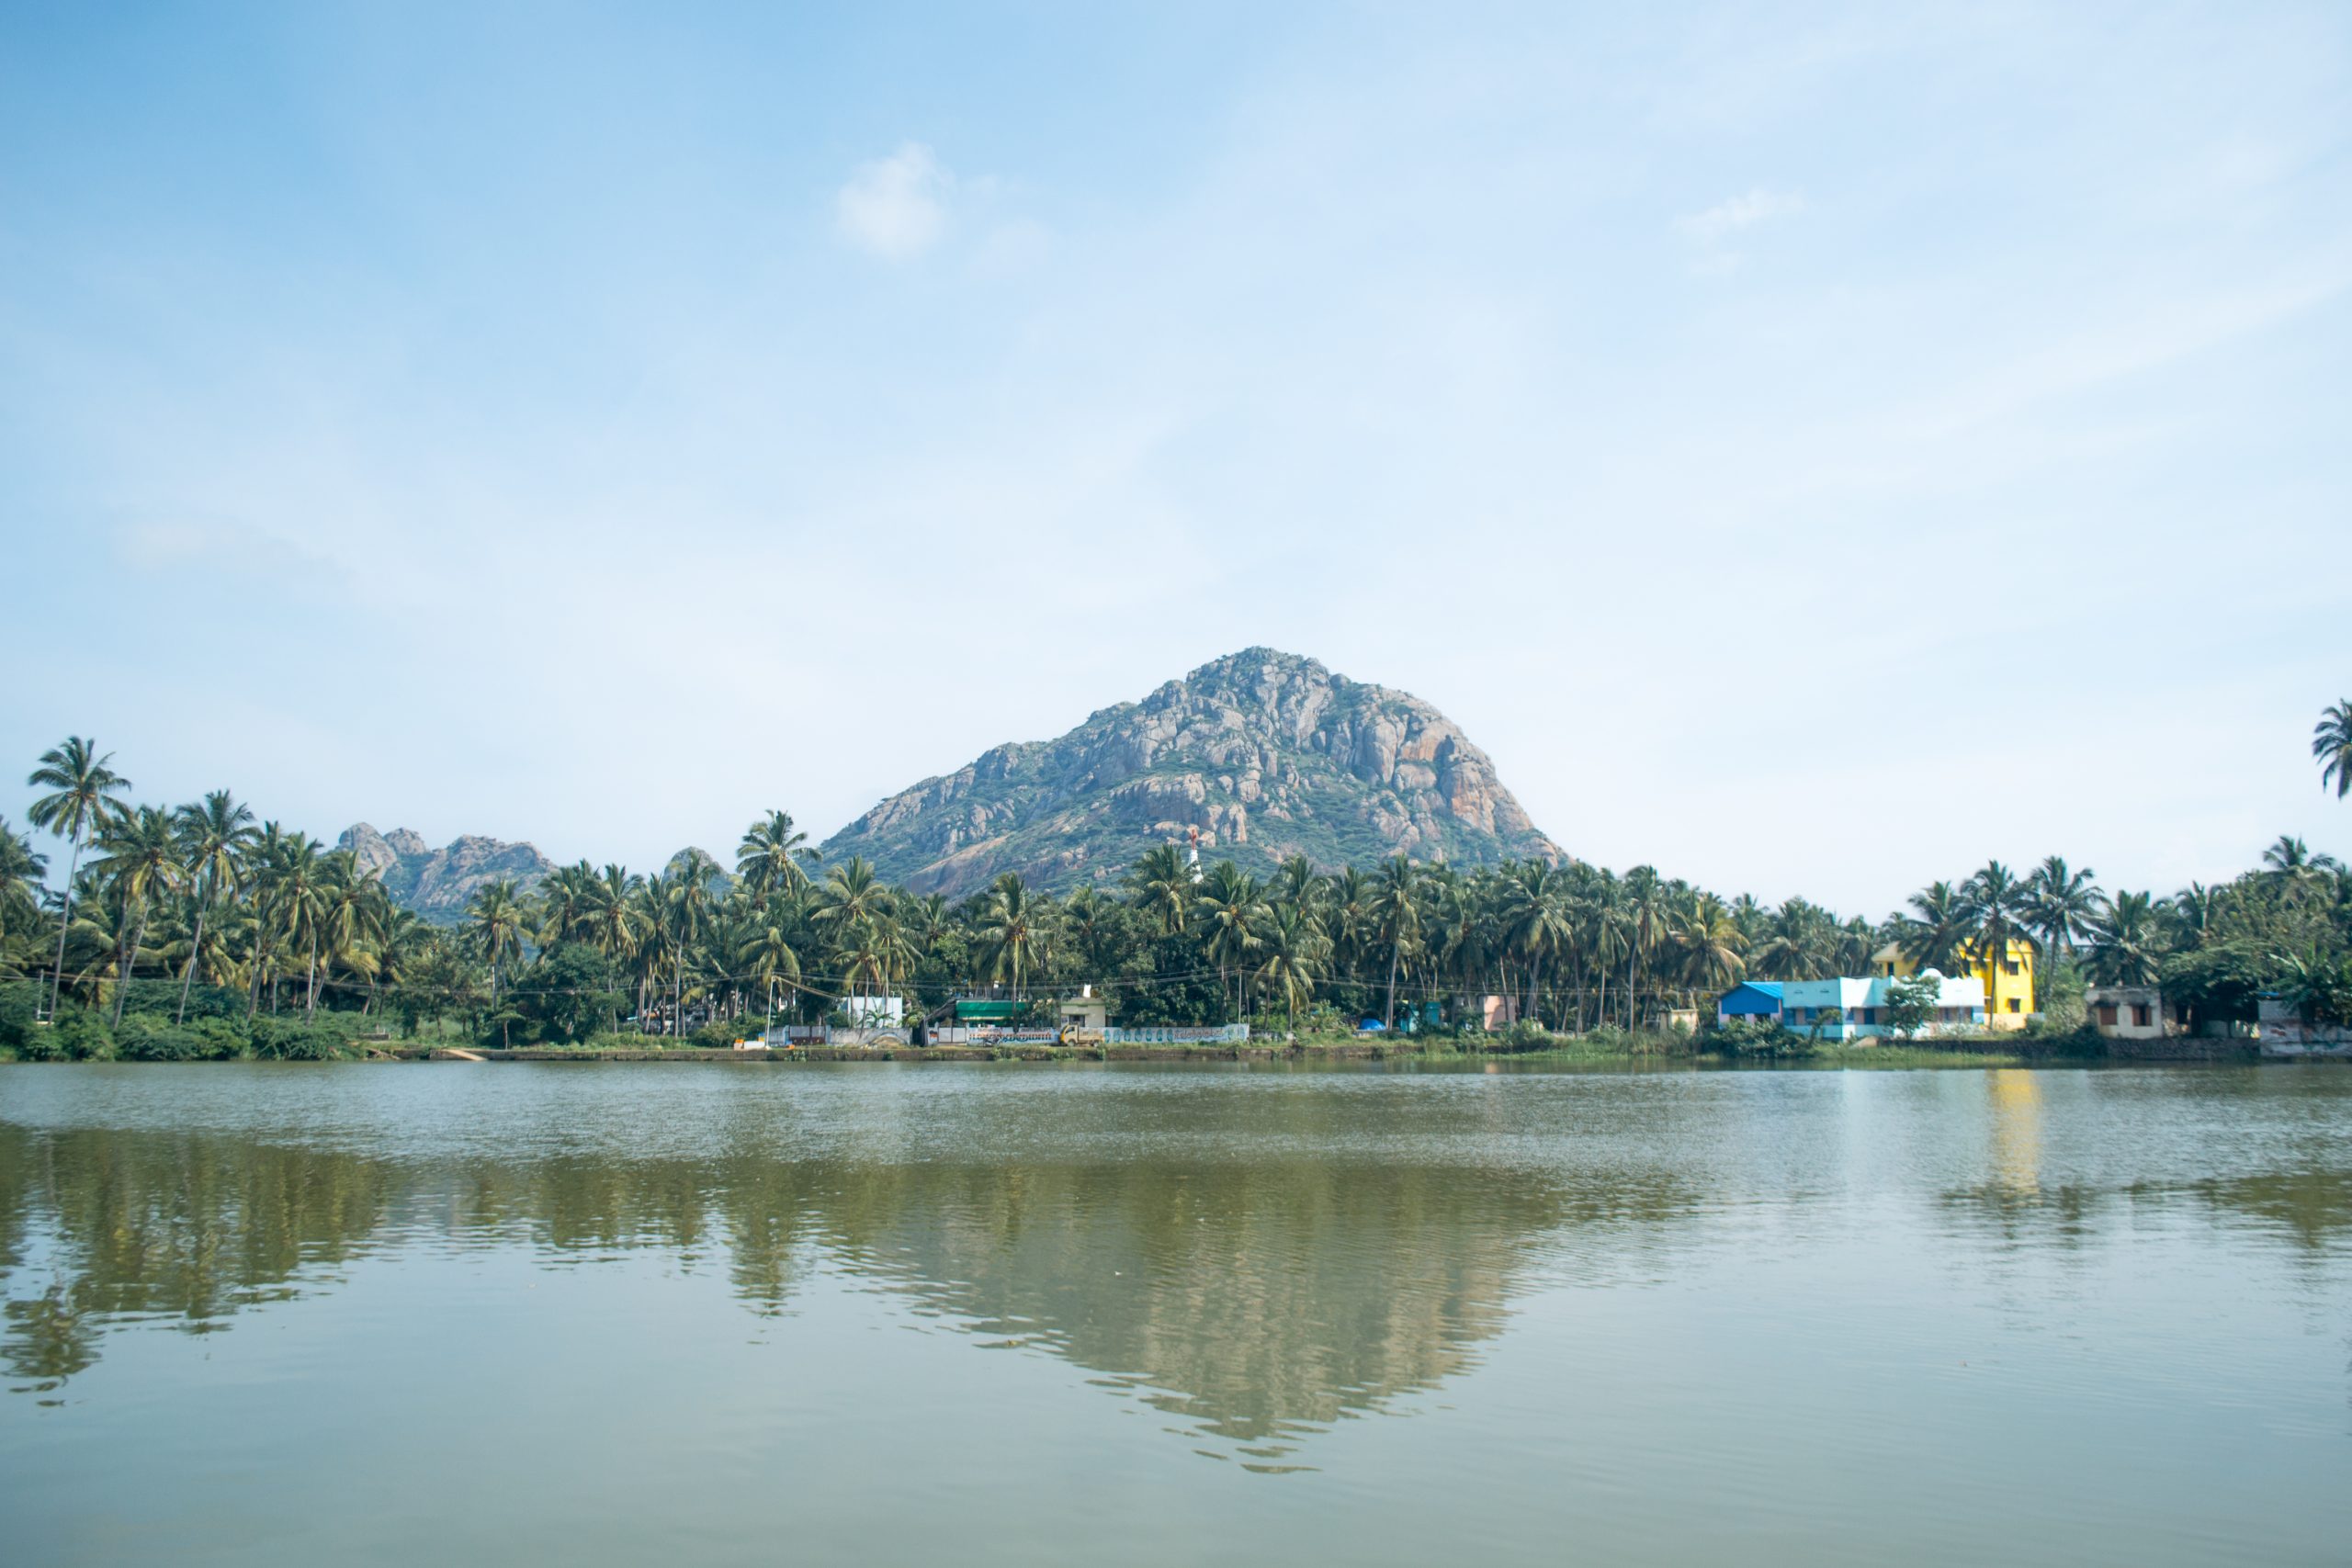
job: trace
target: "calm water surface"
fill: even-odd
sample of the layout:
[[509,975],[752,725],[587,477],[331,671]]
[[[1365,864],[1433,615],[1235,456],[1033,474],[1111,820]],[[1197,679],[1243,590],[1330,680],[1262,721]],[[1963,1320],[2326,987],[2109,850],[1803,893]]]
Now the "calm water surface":
[[10,1562],[917,1562],[2342,1563],[2352,1560],[2352,1071],[2321,1068],[1599,1075],[1035,1066],[294,1066],[0,1067],[0,1533]]

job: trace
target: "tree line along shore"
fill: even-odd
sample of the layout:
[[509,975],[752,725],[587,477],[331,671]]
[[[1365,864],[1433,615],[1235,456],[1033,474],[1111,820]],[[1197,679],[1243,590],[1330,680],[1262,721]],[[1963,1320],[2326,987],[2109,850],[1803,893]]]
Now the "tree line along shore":
[[[1375,1021],[1390,1051],[1546,1051],[1567,1055],[1839,1055],[1791,1032],[1713,1028],[1711,998],[1744,978],[1798,980],[1861,974],[1891,944],[1916,968],[1951,968],[2024,942],[2036,954],[2032,1024],[1989,1044],[1999,1055],[2098,1048],[2083,1023],[2085,985],[2157,985],[2192,1025],[2252,1021],[2259,998],[2282,998],[2315,1022],[2352,1022],[2352,870],[2286,836],[2231,881],[2157,893],[2100,887],[2093,872],[2053,855],[2024,872],[1993,862],[1961,880],[1933,882],[1876,922],[1794,897],[1776,906],[1716,894],[1644,864],[1622,874],[1580,862],[1427,866],[1401,857],[1327,871],[1295,856],[1261,879],[1227,860],[1202,866],[1171,843],[1147,847],[1116,884],[1056,896],[1011,874],[958,903],[885,884],[861,858],[824,864],[782,810],[750,823],[728,868],[695,850],[649,874],[579,862],[526,889],[497,880],[475,891],[459,923],[435,926],[400,906],[352,855],[256,814],[224,789],[178,806],[137,803],[110,755],[74,737],[39,760],[29,833],[0,819],[0,1052],[17,1058],[334,1057],[384,1045],[636,1051],[729,1043],[772,1021],[818,1022],[885,995],[918,1011],[982,994],[1049,1016],[1056,998],[1090,987],[1116,1027],[1249,1023],[1306,1048],[1351,1041]],[[2340,798],[2352,772],[2352,705],[2342,705],[2335,750],[2312,745]],[[61,886],[48,885],[51,850],[64,857]],[[1515,1021],[1491,1031],[1498,998]]]

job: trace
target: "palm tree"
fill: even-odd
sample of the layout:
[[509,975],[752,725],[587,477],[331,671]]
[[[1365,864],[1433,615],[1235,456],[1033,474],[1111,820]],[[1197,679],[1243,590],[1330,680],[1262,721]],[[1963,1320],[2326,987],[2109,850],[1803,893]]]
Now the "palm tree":
[[1670,941],[1681,954],[1684,976],[1694,990],[1721,990],[1736,982],[1744,973],[1743,951],[1747,941],[1730,909],[1713,895],[1704,896],[1675,923]]
[[97,754],[94,742],[71,736],[62,745],[46,751],[28,779],[28,786],[53,792],[34,801],[28,814],[32,825],[69,840],[72,846],[60,922],[59,942],[49,1014],[54,1019],[62,978],[66,934],[71,923],[74,884],[80,853],[91,837],[109,822],[119,807],[107,797],[127,791],[131,784],[109,767],[112,753]]
[[1384,862],[1374,890],[1370,916],[1374,940],[1388,956],[1385,1028],[1392,1032],[1395,1026],[1395,998],[1400,969],[1419,943],[1422,916],[1420,869],[1408,858],[1399,854]]
[[998,877],[986,898],[979,933],[988,945],[988,971],[991,980],[1009,980],[1016,1002],[1020,998],[1024,972],[1035,966],[1042,940],[1041,919],[1044,912],[1026,889],[1019,873],[1006,872]]
[[1562,952],[1573,939],[1573,927],[1567,904],[1566,879],[1542,859],[1529,859],[1509,869],[1504,878],[1502,916],[1507,942],[1529,961],[1526,1016],[1532,1020],[1538,1016],[1541,973],[1545,956]]
[[744,965],[751,978],[765,987],[768,998],[768,1018],[772,1025],[776,1009],[777,985],[798,980],[801,971],[800,959],[782,924],[763,913],[737,949],[736,959]]
[[1658,947],[1671,909],[1666,887],[1654,867],[1643,865],[1634,867],[1626,876],[1626,915],[1628,923],[1626,1001],[1628,1030],[1635,1025],[1635,967]]
[[2314,728],[2311,748],[2313,758],[2321,763],[2323,789],[2332,783],[2339,801],[2352,792],[2352,699],[2346,699],[2326,708]]
[[99,840],[107,854],[93,868],[102,879],[111,884],[132,926],[128,947],[118,962],[119,980],[112,1023],[119,1026],[155,896],[177,888],[182,879],[180,847],[170,815],[158,807],[143,807],[119,817]]
[[2338,869],[2338,863],[2333,856],[2323,853],[2313,854],[2302,839],[2290,835],[2283,835],[2263,852],[2263,863],[2269,871],[2285,879],[2299,882],[2310,879],[2316,874],[2329,873]]
[[1261,944],[1257,928],[1267,909],[1262,886],[1228,859],[1216,863],[1193,902],[1204,919],[1208,954],[1219,972],[1220,990],[1226,973],[1234,973],[1236,985],[1235,1002],[1238,1014],[1247,1012],[1242,991],[1248,955]]
[[[512,878],[500,877],[476,890],[466,909],[469,930],[490,966],[490,1011],[497,1017],[501,963],[519,955],[526,916]],[[511,1039],[502,1019],[502,1043]]]
[[233,897],[243,882],[246,855],[258,837],[253,812],[224,789],[209,792],[201,801],[181,807],[175,818],[194,897],[194,931],[184,973],[176,1021],[184,1023],[190,986],[202,950],[207,915],[224,888]]
[[1285,899],[1272,905],[1262,939],[1266,957],[1256,975],[1260,981],[1278,986],[1284,998],[1289,1032],[1295,1035],[1299,998],[1311,993],[1317,979],[1317,967],[1329,946],[1319,920],[1302,899]]
[[2149,985],[2155,980],[2162,950],[2161,908],[2147,892],[2119,892],[2106,906],[2093,926],[2094,945],[2089,964],[2093,978],[2100,985]]
[[781,810],[774,810],[749,826],[738,848],[735,869],[761,902],[775,895],[791,895],[808,888],[811,883],[804,863],[815,855],[807,846],[807,832],[796,829],[792,817]]
[[1968,934],[1969,952],[1985,965],[1989,978],[1987,1012],[1999,1013],[1998,979],[2006,968],[2012,941],[2026,941],[2032,912],[2027,885],[1998,862],[1989,862],[1962,888],[1956,909]]
[[1183,931],[1195,887],[1182,852],[1173,844],[1159,846],[1146,852],[1129,871],[1127,882],[1135,896],[1135,906],[1155,922],[1161,936],[1174,935]]
[[2090,868],[2073,871],[2063,857],[2052,855],[2028,878],[2028,900],[2031,922],[2046,953],[2071,955],[2077,940],[2090,934],[2103,901]]
[[1969,939],[1963,895],[1946,881],[1936,881],[1908,899],[1913,913],[1897,917],[1900,931],[1896,944],[1915,970],[1935,969],[1947,974],[1962,966],[1962,950]]
[[32,850],[29,839],[12,830],[5,817],[0,817],[0,928],[6,928],[10,915],[37,916],[39,912],[38,891],[46,870],[47,859]]

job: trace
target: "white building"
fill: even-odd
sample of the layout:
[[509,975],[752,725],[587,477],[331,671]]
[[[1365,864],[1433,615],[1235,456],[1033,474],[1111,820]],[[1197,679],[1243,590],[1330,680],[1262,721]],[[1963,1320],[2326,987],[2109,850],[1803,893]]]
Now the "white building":
[[[1785,1029],[1826,1040],[1889,1037],[1890,987],[1900,982],[1896,976],[1782,982],[1781,1020]],[[1931,968],[1917,976],[1939,985],[1936,1007],[1921,1032],[1936,1032],[1985,1026],[1987,1018],[1984,983],[1974,976],[1945,976]]]

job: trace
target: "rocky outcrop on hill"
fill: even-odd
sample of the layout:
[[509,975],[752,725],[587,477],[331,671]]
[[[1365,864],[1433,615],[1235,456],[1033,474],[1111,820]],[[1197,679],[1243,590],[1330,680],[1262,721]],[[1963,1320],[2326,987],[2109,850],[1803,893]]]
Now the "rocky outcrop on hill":
[[1487,863],[1508,857],[1566,858],[1498,782],[1490,760],[1437,709],[1409,694],[1336,675],[1316,660],[1260,647],[1217,660],[1142,699],[1100,711],[1057,740],[998,746],[955,773],[927,780],[877,805],[822,846],[828,863],[864,854],[887,879],[958,897],[1009,870],[1057,889],[1117,878],[1147,848],[1199,835],[1204,860],[1229,856],[1260,874],[1295,852],[1327,869],[1405,854],[1419,860]]
[[436,922],[450,923],[461,918],[468,900],[477,889],[502,876],[513,878],[521,889],[532,887],[556,866],[531,844],[508,842],[473,835],[461,836],[442,849],[433,850],[418,833],[403,828],[384,835],[362,822],[346,829],[337,840],[337,848],[353,852],[359,869],[378,874],[395,901]]

